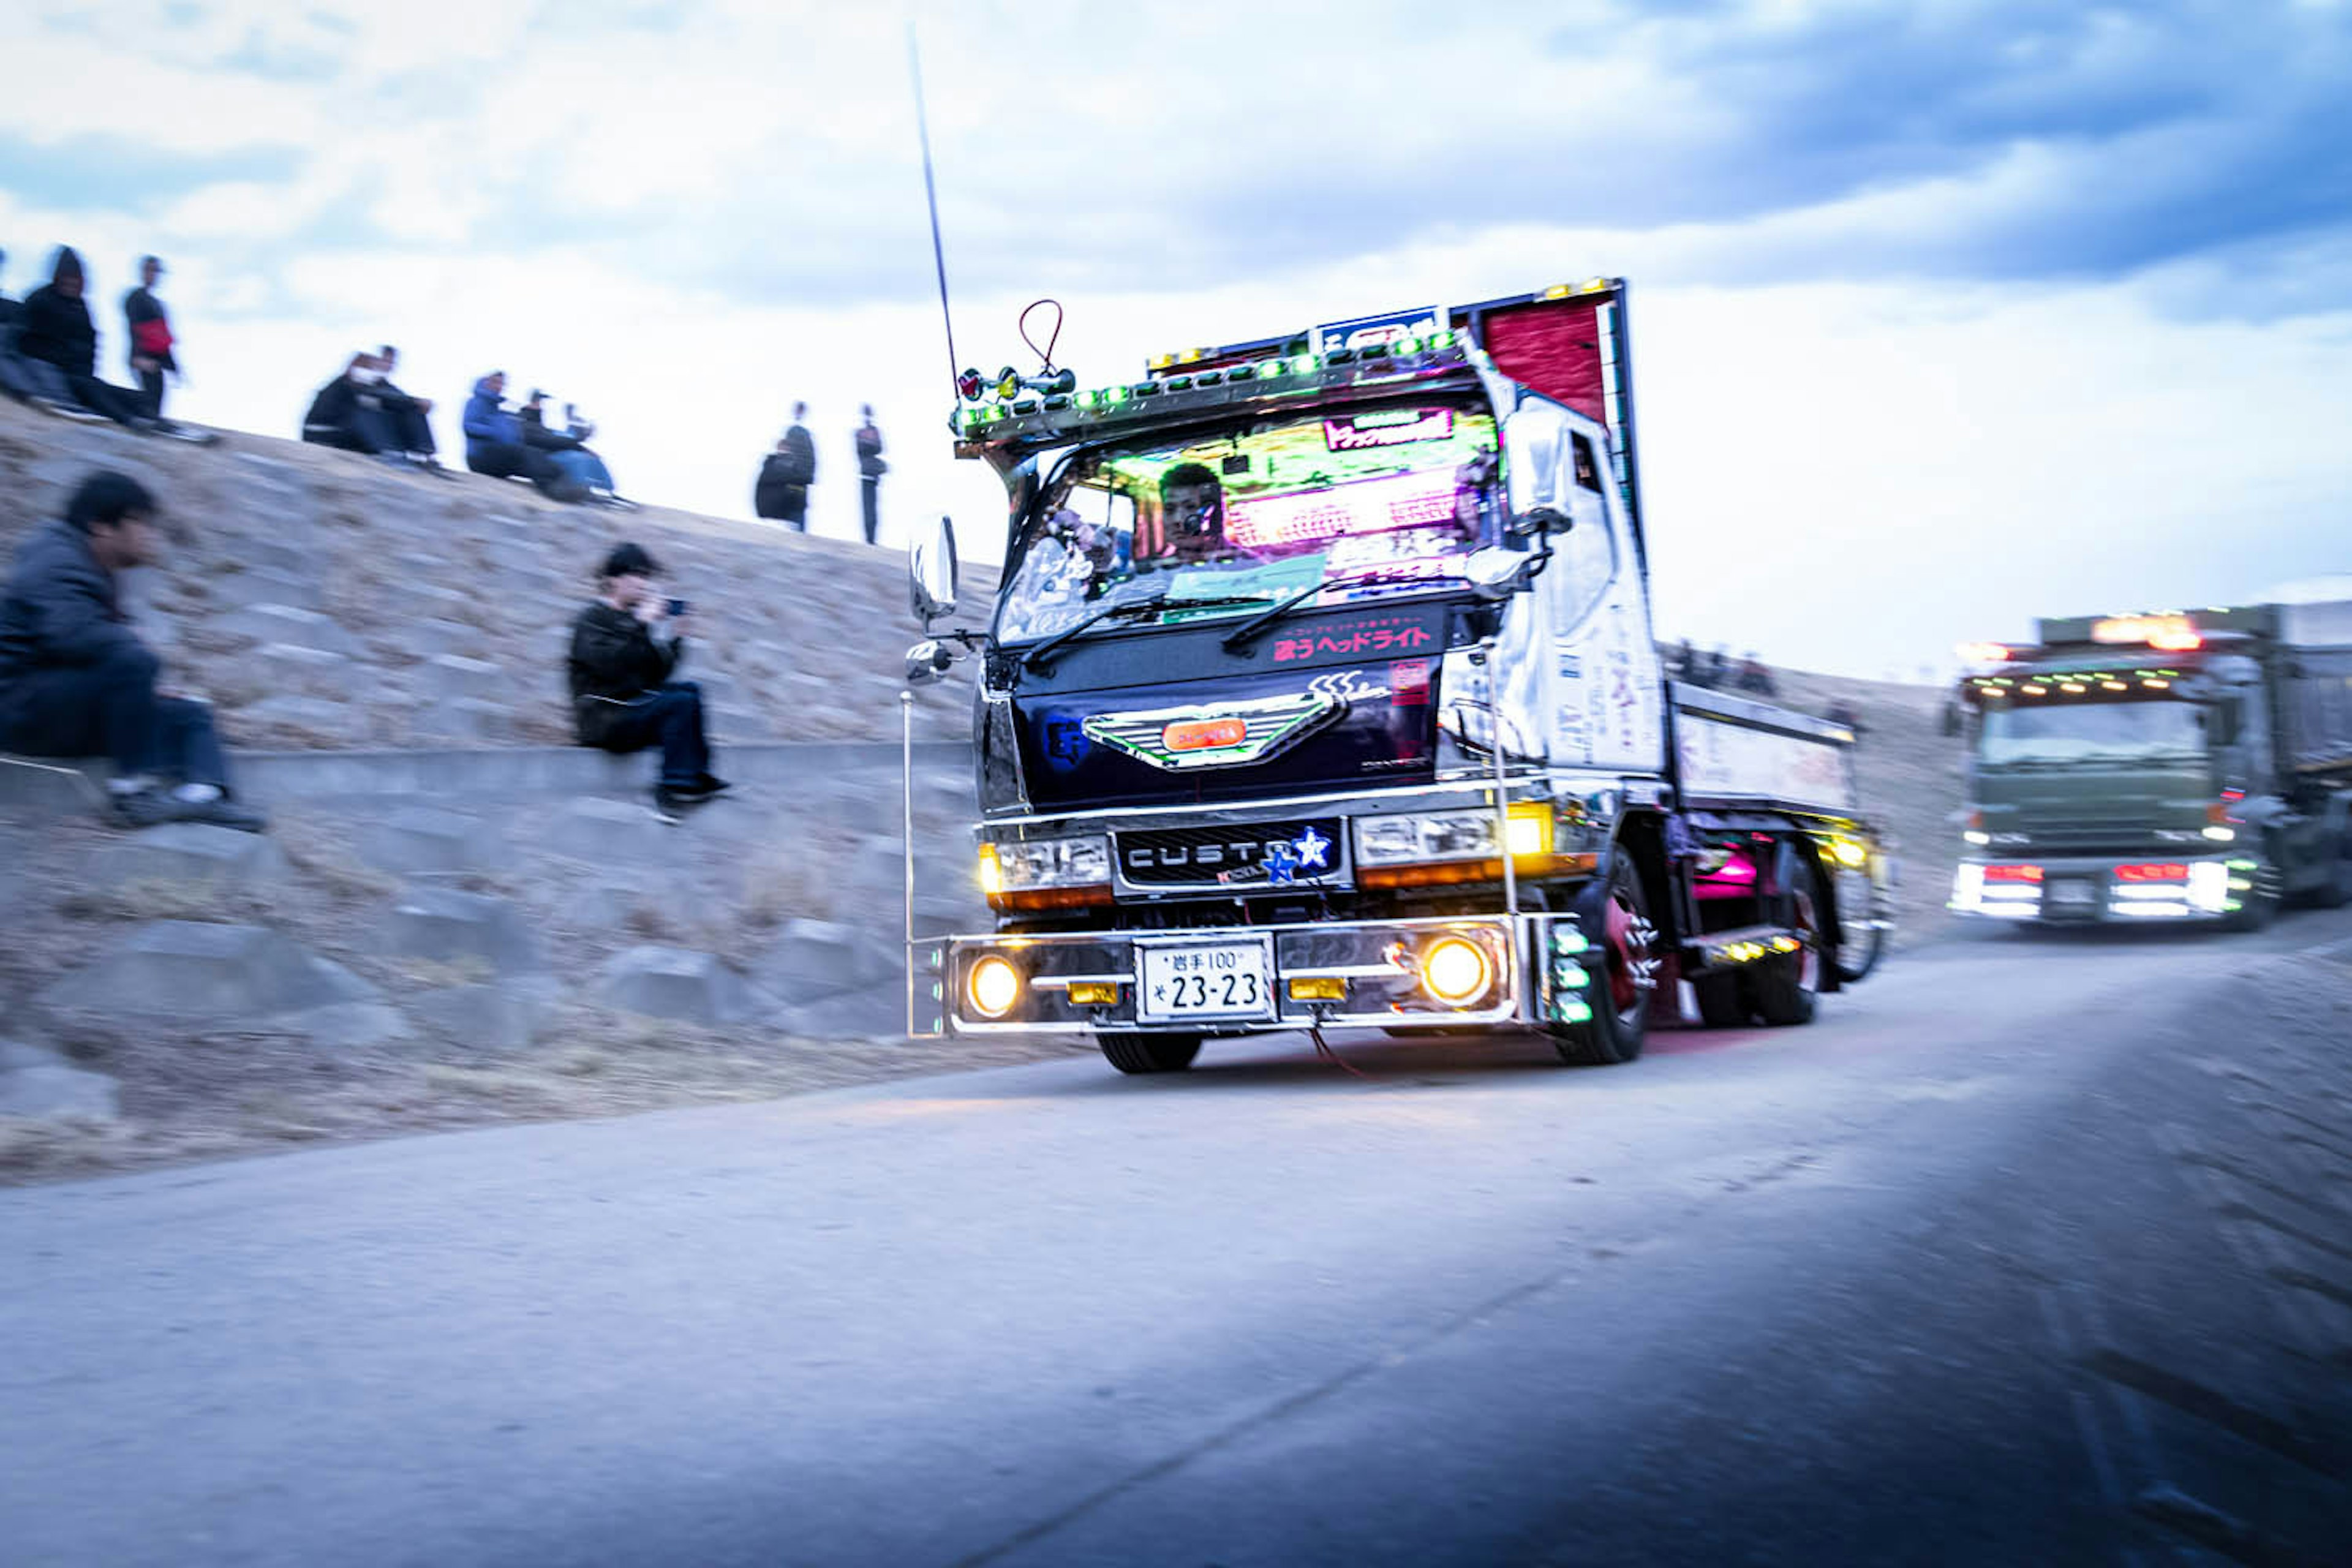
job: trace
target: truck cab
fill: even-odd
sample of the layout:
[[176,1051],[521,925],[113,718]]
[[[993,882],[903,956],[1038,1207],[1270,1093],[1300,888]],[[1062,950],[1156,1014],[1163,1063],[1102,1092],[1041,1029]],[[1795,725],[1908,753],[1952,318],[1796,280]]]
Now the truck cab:
[[[909,943],[911,1024],[919,1031],[1087,1030],[1123,1071],[1182,1068],[1209,1037],[1277,1030],[1547,1031],[1569,1060],[1615,1062],[1636,1055],[1654,1016],[1809,1017],[1814,995],[1864,970],[1884,932],[1883,860],[1853,810],[1848,734],[1836,726],[1710,693],[1683,704],[1661,668],[1648,609],[1622,281],[1591,284],[1161,357],[1143,383],[968,403],[956,415],[959,453],[993,465],[1011,499],[1003,582],[984,622],[917,646],[908,672],[922,679],[964,652],[982,665],[975,718],[978,874],[998,930]],[[916,601],[929,628],[946,614],[951,534],[918,542]]]

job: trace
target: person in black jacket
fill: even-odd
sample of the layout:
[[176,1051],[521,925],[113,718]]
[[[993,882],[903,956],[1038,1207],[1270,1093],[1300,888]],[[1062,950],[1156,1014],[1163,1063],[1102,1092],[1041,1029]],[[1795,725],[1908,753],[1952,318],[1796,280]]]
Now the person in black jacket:
[[33,366],[40,380],[36,401],[80,408],[129,426],[153,427],[156,423],[142,416],[135,395],[100,380],[95,374],[96,333],[84,295],[85,273],[81,259],[72,248],[60,246],[53,261],[51,280],[26,298],[21,309],[16,354]]
[[175,342],[166,309],[153,291],[165,270],[159,258],[150,255],[141,260],[141,286],[126,294],[123,302],[128,336],[128,365],[139,382],[141,411],[150,419],[162,421],[167,375],[176,376],[181,373],[173,351]]
[[[125,826],[187,820],[258,832],[265,819],[230,797],[226,767],[207,704],[157,693],[158,658],[138,637],[119,598],[118,574],[159,559],[155,499],[142,484],[120,472],[98,471],[88,477],[72,496],[65,518],[30,537],[20,549],[0,603],[0,750],[59,759],[107,755],[114,771],[108,788],[110,815]],[[158,775],[179,781],[167,791]]]
[[804,424],[808,405],[799,401],[793,408],[793,423],[778,441],[775,450],[764,459],[755,488],[755,512],[760,518],[787,522],[796,531],[805,532],[808,489],[815,478],[815,452],[814,439]]
[[567,668],[578,743],[618,753],[630,753],[659,742],[664,756],[653,795],[663,812],[708,801],[730,786],[709,771],[711,754],[705,732],[699,689],[693,682],[670,679],[684,658],[688,622],[677,602],[660,599],[652,592],[659,566],[643,547],[626,542],[614,548],[599,573],[600,597],[583,610],[575,622]]
[[321,388],[304,416],[302,437],[305,441],[379,457],[395,466],[415,465],[437,470],[435,440],[426,417],[430,401],[412,397],[384,379],[397,356],[389,347],[376,354],[356,353],[343,374]]
[[871,404],[861,406],[863,422],[854,435],[855,450],[860,472],[862,495],[862,521],[865,542],[870,545],[876,543],[878,531],[878,481],[887,470],[882,437],[876,423]]

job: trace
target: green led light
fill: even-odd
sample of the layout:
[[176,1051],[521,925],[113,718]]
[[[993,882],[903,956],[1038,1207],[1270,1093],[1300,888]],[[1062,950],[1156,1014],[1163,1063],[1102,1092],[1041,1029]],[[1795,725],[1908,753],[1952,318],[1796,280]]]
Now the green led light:
[[1393,352],[1402,354],[1411,354],[1420,353],[1423,345],[1421,340],[1415,337],[1407,337],[1396,342]]
[[1101,395],[1111,404],[1117,404],[1125,401],[1129,395],[1126,386],[1117,386],[1108,389]]
[[1569,965],[1561,968],[1556,972],[1559,982],[1564,987],[1573,990],[1582,990],[1590,984],[1590,973],[1582,965]]
[[1555,952],[1564,954],[1579,954],[1588,951],[1591,945],[1589,940],[1581,931],[1571,927],[1555,928],[1552,937],[1552,946]]
[[1592,1016],[1591,1005],[1580,1000],[1566,999],[1554,1004],[1554,1016],[1560,1021],[1570,1023],[1582,1023],[1590,1021]]
[[1286,360],[1276,359],[1265,363],[1262,368],[1261,374],[1268,377],[1283,375],[1288,374],[1289,367]]
[[1445,349],[1453,347],[1456,340],[1456,334],[1451,331],[1441,331],[1433,334],[1429,341],[1430,346],[1433,349]]

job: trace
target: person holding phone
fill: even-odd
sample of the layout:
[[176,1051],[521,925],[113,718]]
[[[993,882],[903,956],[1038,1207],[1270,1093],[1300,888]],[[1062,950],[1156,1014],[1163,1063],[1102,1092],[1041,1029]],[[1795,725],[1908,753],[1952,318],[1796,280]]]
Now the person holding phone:
[[711,760],[699,689],[694,682],[671,679],[685,658],[692,624],[689,606],[684,599],[657,597],[653,589],[661,569],[647,551],[632,542],[613,549],[599,570],[598,596],[576,618],[567,663],[578,743],[625,755],[658,744],[663,757],[653,792],[656,806],[667,816],[712,799],[730,786],[709,770]]

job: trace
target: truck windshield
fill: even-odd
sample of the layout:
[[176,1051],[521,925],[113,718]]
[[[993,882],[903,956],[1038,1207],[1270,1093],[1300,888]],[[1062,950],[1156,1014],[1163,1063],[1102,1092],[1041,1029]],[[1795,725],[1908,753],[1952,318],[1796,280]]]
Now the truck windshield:
[[1455,405],[1409,403],[1265,420],[1214,436],[1087,448],[1066,459],[1038,501],[999,607],[996,637],[1009,643],[1053,637],[1113,606],[1134,604],[1135,614],[1104,617],[1104,626],[1168,624],[1249,614],[1327,583],[1318,604],[1336,605],[1458,582],[1470,552],[1500,540],[1496,426],[1492,415]]
[[2122,702],[2079,701],[1988,708],[1983,718],[1979,750],[1979,761],[1990,766],[2083,763],[2137,763],[2200,757],[2206,750],[2205,714],[2200,706],[2186,700],[2151,700]]

